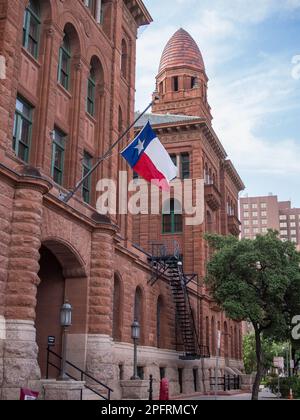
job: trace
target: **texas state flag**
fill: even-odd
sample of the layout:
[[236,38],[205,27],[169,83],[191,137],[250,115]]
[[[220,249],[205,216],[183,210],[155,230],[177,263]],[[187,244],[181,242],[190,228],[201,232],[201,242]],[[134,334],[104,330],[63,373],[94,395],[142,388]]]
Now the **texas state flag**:
[[148,122],[139,134],[128,147],[125,148],[121,153],[135,172],[147,181],[158,185],[160,188],[168,190],[170,181],[177,177],[177,168],[172,161],[168,153],[157,137],[149,122]]

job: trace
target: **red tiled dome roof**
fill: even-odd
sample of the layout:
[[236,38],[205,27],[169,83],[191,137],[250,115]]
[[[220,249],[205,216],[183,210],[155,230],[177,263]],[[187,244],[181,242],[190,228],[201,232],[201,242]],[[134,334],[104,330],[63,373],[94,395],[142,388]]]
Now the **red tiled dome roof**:
[[174,34],[167,44],[163,52],[161,60],[159,69],[159,73],[168,68],[174,67],[178,67],[191,66],[198,70],[205,70],[205,67],[201,52],[200,51],[198,46],[195,41],[188,32],[181,28]]

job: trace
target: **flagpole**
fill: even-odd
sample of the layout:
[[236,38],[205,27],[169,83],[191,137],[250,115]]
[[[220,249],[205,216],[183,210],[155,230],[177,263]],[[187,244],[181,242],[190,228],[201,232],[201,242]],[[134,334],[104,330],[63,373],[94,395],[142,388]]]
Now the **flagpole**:
[[59,195],[59,199],[67,204],[69,201],[82,186],[84,184],[85,180],[89,178],[103,161],[105,161],[108,156],[110,155],[113,150],[123,139],[130,131],[141,118],[149,109],[159,98],[156,96],[155,98],[146,108],[135,120],[118,139],[114,142],[103,156],[99,158],[97,162],[95,164],[90,170],[76,185],[73,190],[70,191],[66,194],[62,193]]

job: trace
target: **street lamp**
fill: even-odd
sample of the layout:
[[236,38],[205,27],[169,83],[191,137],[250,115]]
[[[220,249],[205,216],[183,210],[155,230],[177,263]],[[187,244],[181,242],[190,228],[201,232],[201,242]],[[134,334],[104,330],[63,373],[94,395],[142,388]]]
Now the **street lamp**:
[[72,307],[67,300],[66,300],[64,304],[62,306],[60,310],[60,324],[63,329],[62,340],[63,340],[62,347],[62,351],[61,370],[60,375],[58,379],[62,381],[68,381],[70,378],[67,376],[66,371],[66,363],[67,341],[67,337],[68,329],[72,324]]
[[134,345],[134,357],[133,374],[133,378],[132,376],[131,380],[140,380],[139,376],[138,378],[137,367],[137,343],[140,337],[140,325],[138,321],[136,319],[131,326],[131,338],[133,339]]

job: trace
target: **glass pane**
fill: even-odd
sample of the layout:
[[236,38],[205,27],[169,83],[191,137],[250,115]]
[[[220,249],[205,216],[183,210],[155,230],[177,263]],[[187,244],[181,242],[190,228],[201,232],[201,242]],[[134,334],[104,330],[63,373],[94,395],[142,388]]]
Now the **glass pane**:
[[29,119],[31,119],[31,112],[32,108],[25,102],[23,101],[19,98],[17,98],[16,103],[16,110],[17,110],[23,115]]
[[170,155],[170,157],[174,165],[177,166],[177,156],[175,155]]
[[29,30],[29,34],[33,39],[37,41],[38,35],[38,25],[39,27],[37,20],[32,16],[30,17]]
[[63,150],[57,146],[55,147],[54,158],[54,167],[60,170],[64,169],[63,168]]
[[38,17],[39,14],[39,8],[38,1],[34,0],[30,0],[29,5],[29,9],[33,11]]
[[85,167],[86,168],[90,169],[91,167],[92,157],[86,153],[85,152],[84,157],[83,163]]
[[24,161],[27,162],[28,158],[28,149],[24,144],[20,143],[19,144],[18,157]]
[[54,132],[54,139],[57,144],[61,146],[62,149],[64,149],[65,141],[65,135],[61,132],[59,130],[55,129]]
[[58,169],[54,168],[53,174],[53,178],[56,183],[61,185],[62,183],[62,174]]
[[60,81],[62,85],[65,89],[68,89],[68,75],[66,74],[62,71],[61,74]]
[[89,192],[87,190],[83,190],[83,199],[85,203],[89,204],[90,200],[89,196]]
[[90,80],[89,79],[88,86],[88,97],[92,100],[94,99],[95,95],[95,84]]
[[94,115],[94,104],[88,97],[87,105],[87,109],[88,113],[92,116]]
[[68,74],[68,70],[69,58],[65,52],[62,52],[61,61],[61,67],[62,71],[66,74]]
[[28,48],[27,48],[30,54],[34,57],[38,56],[37,55],[37,44],[35,40],[34,40],[30,37],[29,36],[28,43]]
[[172,231],[171,215],[164,215],[163,218],[163,233],[171,233]]
[[181,233],[183,229],[182,220],[182,215],[174,215],[174,232],[177,233]]
[[20,126],[20,130],[19,139],[20,140],[25,144],[29,145],[30,141],[30,133],[31,123],[30,123],[26,120],[22,119]]
[[182,174],[182,178],[185,179],[189,178],[190,176],[190,159],[189,154],[182,154],[181,156]]

